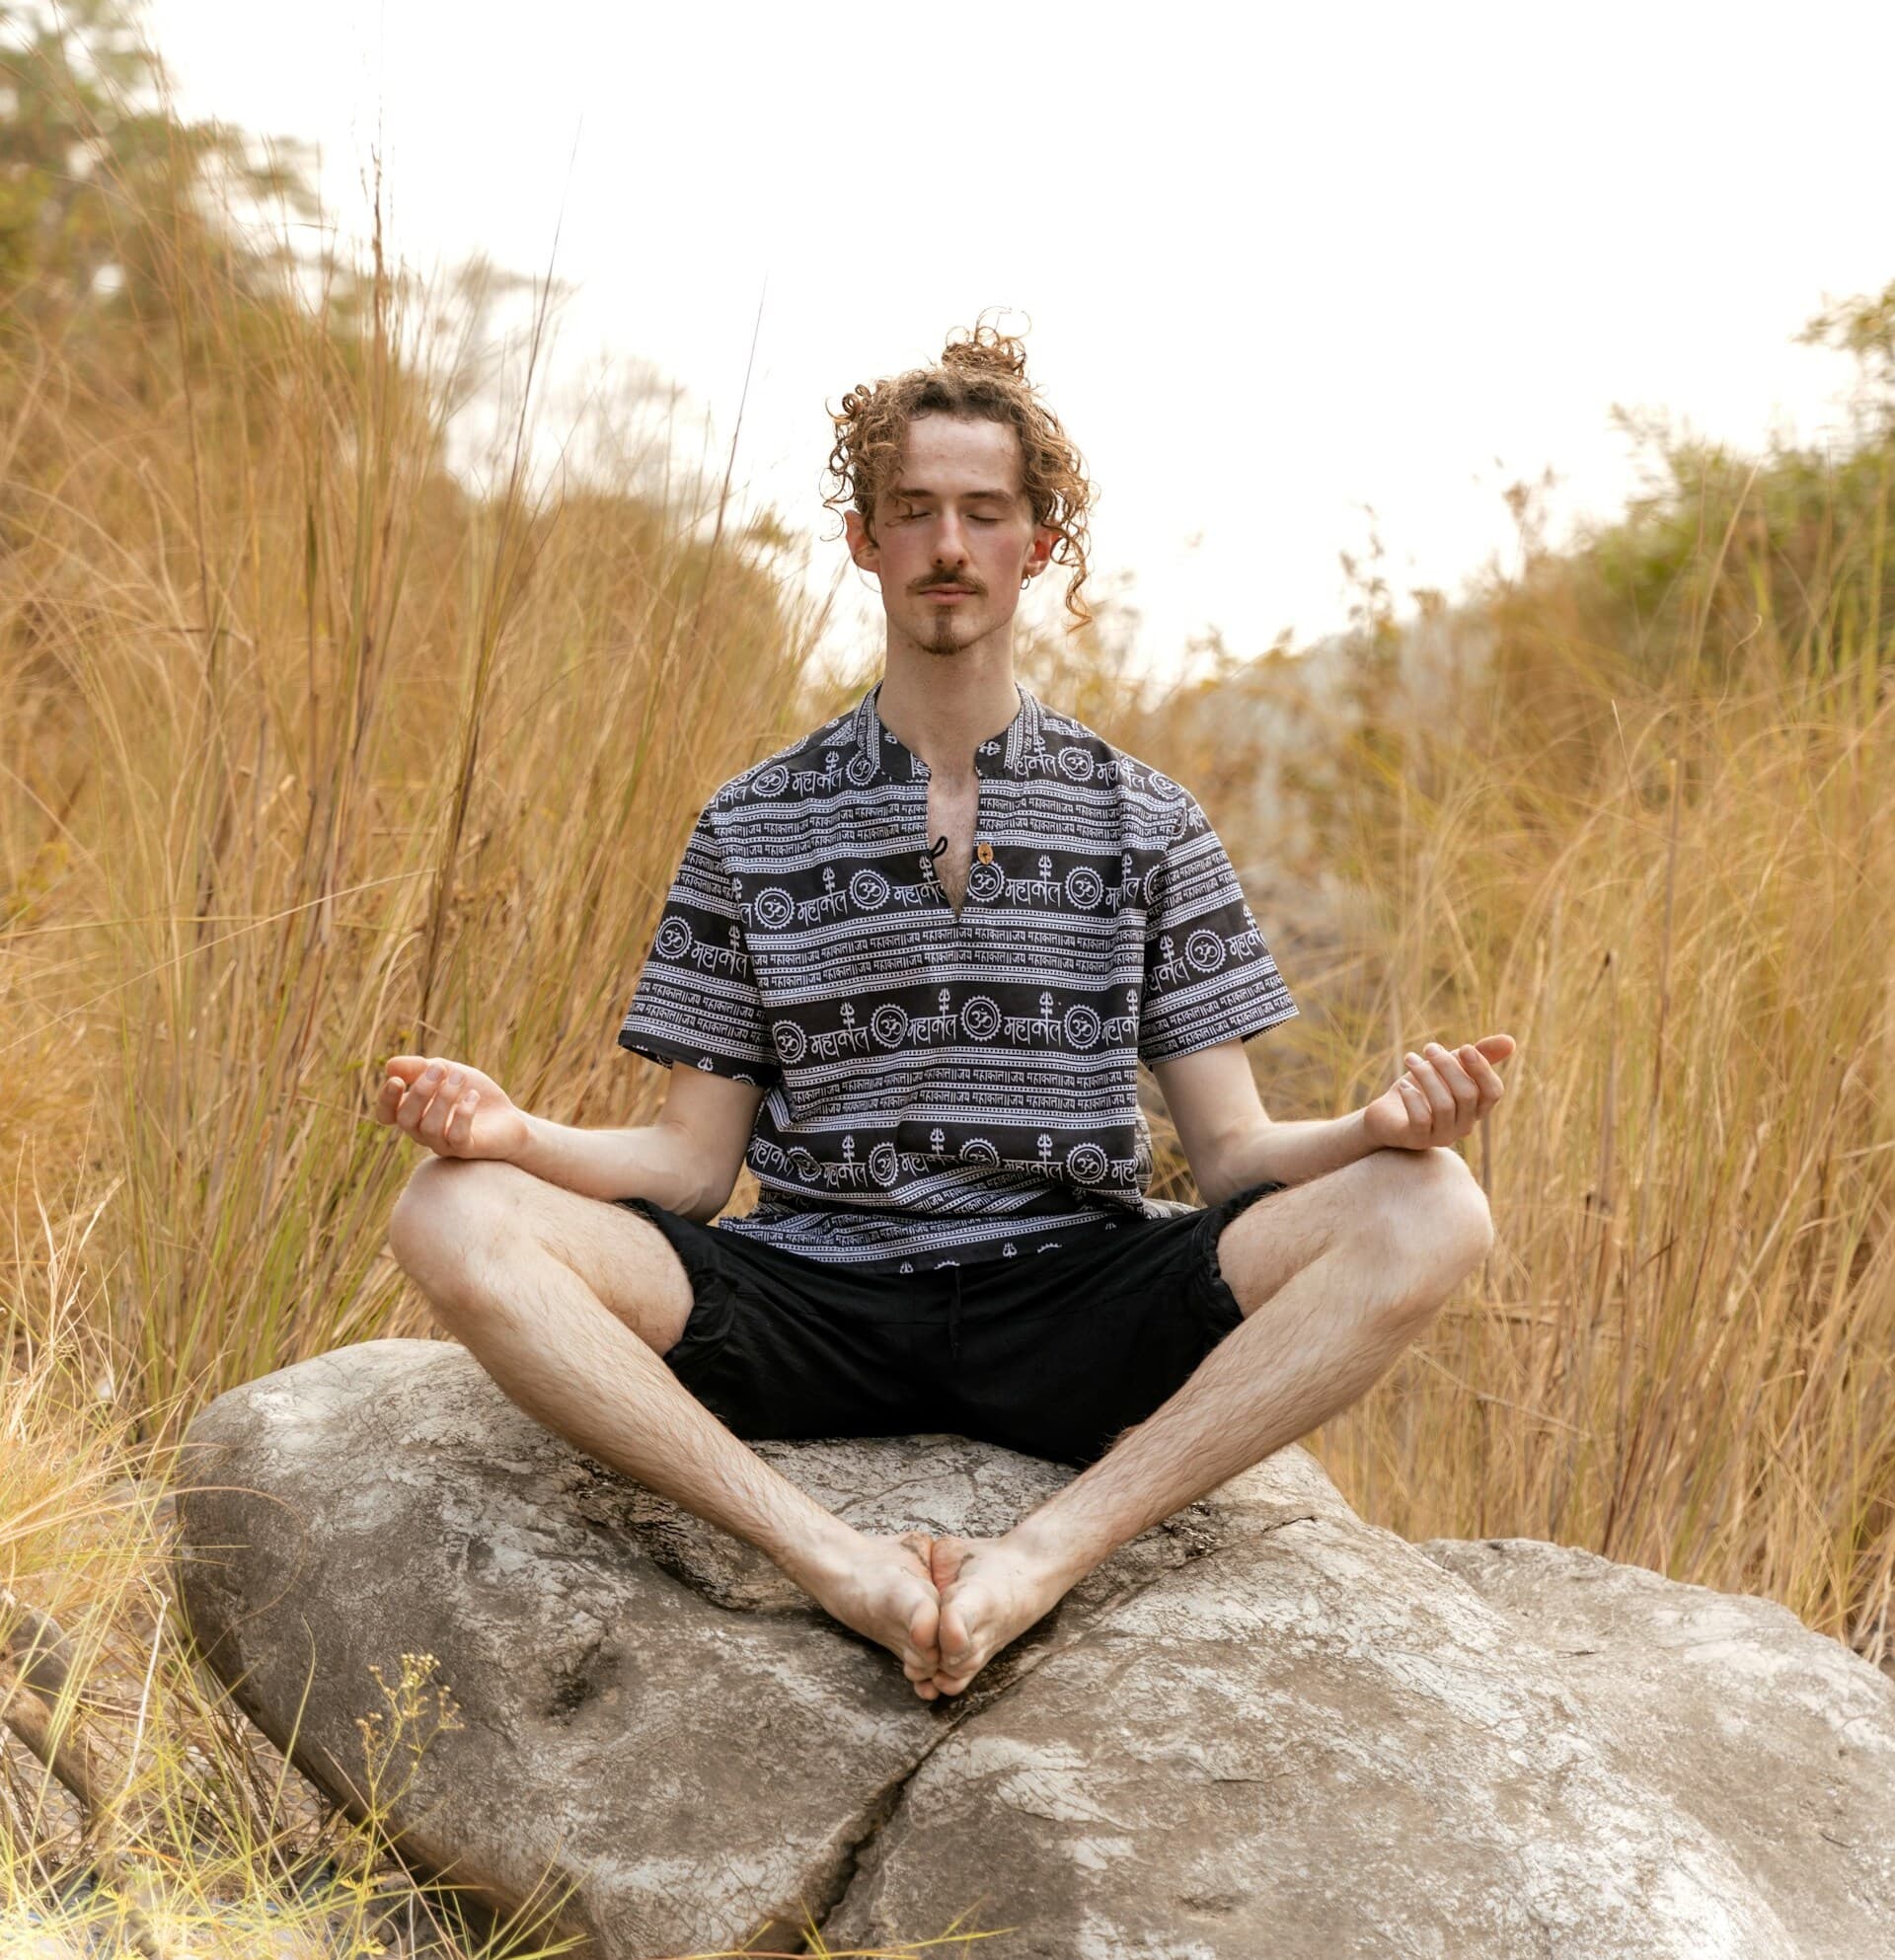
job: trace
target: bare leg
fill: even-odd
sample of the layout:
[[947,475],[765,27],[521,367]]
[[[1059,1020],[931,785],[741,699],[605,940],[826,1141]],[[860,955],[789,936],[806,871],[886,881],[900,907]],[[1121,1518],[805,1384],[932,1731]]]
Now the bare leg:
[[390,1245],[447,1329],[466,1345],[511,1400],[540,1422],[592,1455],[761,1549],[835,1618],[894,1652],[922,1699],[936,1698],[939,1606],[925,1534],[883,1539],[856,1531],[760,1459],[684,1388],[660,1358],[681,1335],[693,1301],[689,1281],[666,1240],[627,1209],[561,1189],[502,1162],[433,1158],[422,1163],[390,1217]]
[[941,1595],[942,1694],[958,1694],[994,1654],[1051,1610],[1067,1590],[1117,1546],[1299,1437],[1365,1393],[1485,1252],[1492,1235],[1483,1195],[1457,1153],[1434,1149],[1415,1153],[1384,1150],[1343,1168],[1253,1202],[1221,1234],[1219,1263],[1246,1316],[1166,1403],[1013,1530],[995,1541],[936,1540],[932,1567]]

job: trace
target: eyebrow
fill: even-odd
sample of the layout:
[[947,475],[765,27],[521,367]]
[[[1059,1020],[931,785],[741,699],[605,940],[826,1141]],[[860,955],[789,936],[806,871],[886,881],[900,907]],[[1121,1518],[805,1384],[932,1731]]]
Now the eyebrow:
[[[918,486],[898,485],[890,490],[889,494],[897,498],[912,500],[922,498],[937,498],[940,493],[933,490]],[[983,499],[1010,502],[1014,500],[1014,493],[996,489],[976,489],[961,493],[963,501]]]

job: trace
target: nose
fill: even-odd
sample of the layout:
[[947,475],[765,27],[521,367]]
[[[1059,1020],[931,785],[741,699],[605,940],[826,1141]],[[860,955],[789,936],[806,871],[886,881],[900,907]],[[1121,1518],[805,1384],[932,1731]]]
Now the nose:
[[953,510],[943,511],[936,537],[934,558],[938,566],[949,570],[956,570],[967,562],[966,536],[963,521]]

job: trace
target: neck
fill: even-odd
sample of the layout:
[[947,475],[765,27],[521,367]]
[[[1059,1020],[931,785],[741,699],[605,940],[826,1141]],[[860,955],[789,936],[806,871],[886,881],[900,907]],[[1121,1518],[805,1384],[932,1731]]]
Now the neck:
[[882,723],[926,764],[931,774],[951,783],[974,775],[973,757],[978,744],[1003,732],[1021,712],[1021,701],[1014,676],[1011,644],[984,653],[973,646],[948,656],[889,644],[877,707]]

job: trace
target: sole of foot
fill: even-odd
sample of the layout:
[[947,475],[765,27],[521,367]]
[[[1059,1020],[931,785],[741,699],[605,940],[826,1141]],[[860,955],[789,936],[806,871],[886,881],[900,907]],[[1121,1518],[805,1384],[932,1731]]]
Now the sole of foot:
[[797,1581],[833,1618],[894,1653],[920,1699],[938,1699],[940,1602],[931,1567],[932,1541],[925,1533],[911,1532],[894,1538],[856,1533],[823,1554],[812,1569],[796,1574]]
[[1005,1538],[988,1541],[948,1538],[933,1540],[930,1570],[940,1593],[939,1642],[941,1661],[932,1683],[940,1695],[950,1696],[962,1693],[989,1661],[1056,1607],[1072,1583],[1068,1576]]

